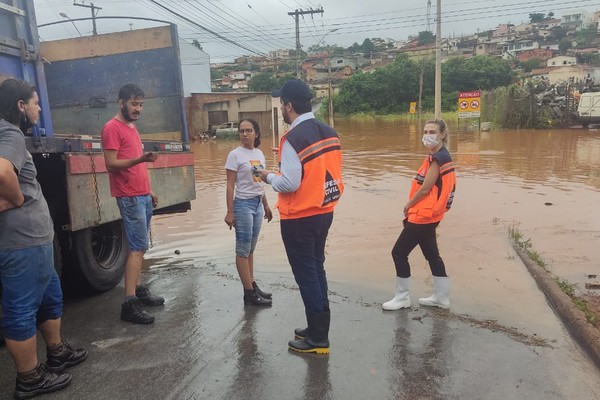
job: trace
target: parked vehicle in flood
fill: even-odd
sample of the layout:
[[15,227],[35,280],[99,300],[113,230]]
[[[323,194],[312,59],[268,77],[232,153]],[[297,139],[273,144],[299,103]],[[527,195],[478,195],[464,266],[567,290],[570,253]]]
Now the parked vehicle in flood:
[[578,122],[579,121],[583,127],[587,127],[591,124],[596,124],[600,123],[600,92],[589,92],[581,94],[577,111]]

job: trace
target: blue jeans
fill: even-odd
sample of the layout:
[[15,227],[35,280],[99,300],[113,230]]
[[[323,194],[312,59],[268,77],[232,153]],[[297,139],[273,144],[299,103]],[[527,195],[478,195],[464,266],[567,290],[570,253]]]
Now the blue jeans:
[[152,199],[150,195],[141,195],[143,196],[122,197],[118,197],[117,202],[123,221],[124,228],[129,245],[130,251],[143,252],[147,251],[149,247],[149,231],[153,210]]
[[36,335],[37,325],[41,324],[48,320],[59,319],[62,315],[62,293],[59,280],[54,267],[53,244],[48,244],[23,249],[0,251],[0,280],[2,284],[2,296],[3,318],[2,323],[5,338],[17,341],[24,341]]
[[264,212],[262,200],[262,196],[258,196],[248,199],[234,199],[234,210],[236,245],[235,250],[237,256],[246,258],[255,250],[264,216]]
[[282,237],[290,265],[301,294],[307,315],[319,314],[329,310],[328,293],[328,286],[324,267],[325,255],[325,246],[328,232],[333,220],[333,212],[304,218],[281,220],[280,224]]

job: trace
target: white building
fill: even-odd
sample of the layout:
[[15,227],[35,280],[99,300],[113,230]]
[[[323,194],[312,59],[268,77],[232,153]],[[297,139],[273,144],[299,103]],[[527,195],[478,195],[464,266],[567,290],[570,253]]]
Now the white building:
[[209,55],[202,50],[180,38],[179,41],[183,87],[184,96],[187,97],[191,96],[191,93],[211,93],[210,62]]
[[595,23],[593,14],[585,11],[580,10],[568,12],[563,14],[561,18],[561,26],[568,30],[573,28],[576,30],[580,30],[586,28]]
[[547,60],[547,67],[560,67],[573,65],[577,64],[577,60],[575,56],[569,56],[562,55],[554,57],[553,57]]

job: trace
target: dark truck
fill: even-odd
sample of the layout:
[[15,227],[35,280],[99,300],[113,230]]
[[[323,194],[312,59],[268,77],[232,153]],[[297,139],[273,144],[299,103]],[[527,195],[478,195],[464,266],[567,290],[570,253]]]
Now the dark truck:
[[32,155],[38,171],[38,178],[48,203],[55,227],[55,265],[65,285],[98,292],[111,289],[122,279],[128,248],[115,198],[111,198],[100,138],[102,126],[117,112],[118,88],[127,83],[137,83],[145,91],[144,110],[137,124],[142,137],[144,150],[157,152],[160,156],[156,162],[148,164],[153,192],[159,197],[159,207],[154,214],[190,211],[190,203],[195,197],[194,160],[190,149],[184,108],[181,70],[176,26],[172,24],[151,28],[39,43],[33,0],[0,0],[0,80],[10,77],[24,79],[37,87],[42,109],[40,122],[26,138],[27,148]]

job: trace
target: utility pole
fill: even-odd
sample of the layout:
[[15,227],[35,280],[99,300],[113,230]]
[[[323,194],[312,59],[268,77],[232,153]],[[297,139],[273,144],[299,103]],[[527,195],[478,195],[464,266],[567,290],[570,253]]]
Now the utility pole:
[[333,101],[333,90],[332,86],[331,63],[331,50],[329,50],[328,53],[328,98],[329,104],[328,102],[329,112],[329,125],[333,128],[334,128],[334,124]]
[[90,3],[90,5],[83,4],[79,4],[74,2],[73,5],[82,7],[89,8],[91,9],[93,28],[93,35],[97,35],[96,20],[97,13],[96,10],[100,10],[103,8],[95,6],[94,3]]
[[435,114],[435,118],[438,119],[441,117],[441,72],[441,0],[437,0],[437,7],[436,14],[437,12],[436,23],[436,47],[435,78],[435,106],[434,110]]
[[288,15],[293,16],[295,20],[296,44],[296,73],[297,79],[301,79],[300,66],[300,58],[301,46],[300,42],[299,21],[299,16],[303,15],[322,14],[324,11],[322,6],[320,9],[312,10],[314,9],[307,10],[297,9],[293,12],[288,12]]

